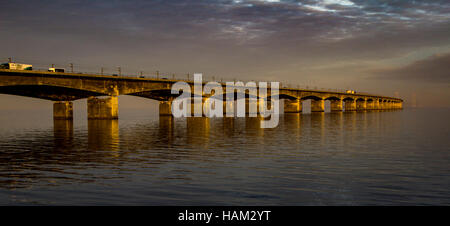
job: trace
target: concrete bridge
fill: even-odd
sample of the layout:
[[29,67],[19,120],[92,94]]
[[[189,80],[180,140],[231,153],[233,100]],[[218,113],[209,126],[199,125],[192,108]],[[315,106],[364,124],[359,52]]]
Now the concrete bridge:
[[[111,76],[87,74],[16,70],[0,69],[0,93],[38,98],[54,101],[54,119],[73,119],[73,108],[72,101],[80,99],[87,98],[89,119],[118,119],[118,95],[130,95],[153,99],[160,102],[159,109],[160,115],[171,115],[171,101],[178,95],[171,95],[171,85],[180,80],[138,78],[118,76]],[[330,111],[384,110],[391,109],[402,109],[403,99],[373,95],[368,94],[336,92],[290,88],[280,88],[279,98],[284,100],[284,113],[302,113],[302,101],[311,100],[311,112],[325,112],[325,101],[330,101]],[[184,82],[193,84],[193,80]],[[98,98],[104,95],[108,98]]]

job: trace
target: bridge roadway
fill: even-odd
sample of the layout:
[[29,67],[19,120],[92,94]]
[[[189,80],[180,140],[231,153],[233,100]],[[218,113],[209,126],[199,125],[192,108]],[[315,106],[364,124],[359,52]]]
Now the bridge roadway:
[[[171,115],[171,104],[176,95],[171,94],[171,85],[180,80],[160,79],[86,74],[76,73],[64,73],[0,69],[0,93],[44,99],[54,101],[54,119],[73,119],[73,106],[72,101],[88,97],[88,119],[118,119],[118,104],[117,95],[130,95],[153,99],[159,101],[159,110],[161,115]],[[341,92],[287,88],[279,88],[279,98],[284,100],[284,113],[302,113],[302,101],[311,99],[311,112],[323,112],[325,108],[325,101],[330,101],[330,111],[384,110],[391,109],[402,109],[403,99],[359,93],[352,94]],[[194,81],[184,81],[192,85]],[[104,95],[108,98],[98,98]]]

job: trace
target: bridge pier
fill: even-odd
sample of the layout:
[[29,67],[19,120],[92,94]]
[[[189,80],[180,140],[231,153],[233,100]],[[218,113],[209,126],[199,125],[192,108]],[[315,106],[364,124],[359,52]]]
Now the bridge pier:
[[333,112],[342,111],[343,107],[342,100],[330,100],[330,111]]
[[374,101],[372,100],[368,101],[367,101],[366,105],[366,109],[369,110],[373,110],[374,108]]
[[380,103],[380,110],[386,110],[387,108],[387,102],[383,101]]
[[246,115],[250,115],[251,114],[256,116],[258,114],[259,110],[259,102],[257,98],[253,99],[254,103],[255,104],[250,104],[251,100],[252,102],[251,98],[246,98],[245,101],[245,109]]
[[224,100],[223,103],[223,113],[226,118],[227,116],[226,117],[227,112],[231,113],[231,116],[229,117],[234,117],[234,100],[228,100],[230,101]]
[[345,111],[355,111],[356,109],[356,101],[352,99],[353,100],[345,100]]
[[356,110],[366,110],[367,108],[367,104],[366,100],[362,100],[364,101],[356,101]]
[[104,99],[100,99],[95,97],[89,97],[87,101],[88,107],[88,119],[118,119],[118,97],[116,96],[111,96],[109,97]]
[[311,99],[311,112],[324,112],[325,106],[324,108],[325,102],[323,99],[319,100],[317,100]]
[[284,113],[300,113],[302,110],[302,104],[300,100],[298,99],[294,100],[290,100],[286,99],[284,101]]
[[399,109],[399,106],[397,102],[392,102],[392,108],[395,109]]
[[159,115],[162,116],[172,116],[172,101],[160,101],[159,104]]
[[[203,117],[204,115],[203,108],[203,104],[204,104],[206,99],[202,97],[192,97],[191,100],[191,116],[194,117]],[[201,101],[198,100],[201,99]]]
[[391,109],[395,109],[395,103],[393,102],[389,102],[389,108]]
[[380,110],[381,109],[381,105],[380,100],[375,100],[374,103],[374,110]]
[[69,101],[57,101],[59,102],[54,102],[53,107],[53,115],[54,119],[58,119],[71,120],[73,119],[73,102]]

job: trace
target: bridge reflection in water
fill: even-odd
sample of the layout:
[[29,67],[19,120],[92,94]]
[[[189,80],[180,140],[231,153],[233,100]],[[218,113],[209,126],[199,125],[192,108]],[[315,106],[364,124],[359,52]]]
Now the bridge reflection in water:
[[[133,171],[135,166],[139,168],[159,168],[163,165],[179,161],[198,161],[202,162],[235,161],[257,158],[263,162],[275,158],[290,156],[294,158],[311,155],[317,152],[338,152],[343,150],[356,139],[364,139],[364,136],[379,136],[383,129],[379,123],[383,113],[375,112],[358,113],[350,112],[339,112],[328,114],[323,113],[305,114],[286,114],[281,116],[279,126],[272,129],[260,129],[260,118],[208,118],[204,117],[179,119],[171,117],[157,117],[143,124],[137,120],[126,124],[120,129],[118,120],[87,120],[87,128],[74,127],[72,120],[54,120],[54,127],[52,131],[47,129],[34,131],[30,134],[14,134],[14,140],[4,139],[0,141],[0,171],[9,172],[13,169],[14,173],[0,175],[0,187],[16,188],[32,186],[36,184],[59,184],[79,182],[89,183],[99,179],[95,172],[98,167],[109,172],[101,175],[102,180],[125,176],[113,172],[118,167],[124,167],[126,172]],[[187,180],[189,174],[177,175]],[[31,142],[25,142],[29,136],[33,137]]]
[[99,151],[109,150],[113,152],[118,152],[120,147],[119,140],[119,126],[117,120],[88,120],[88,151],[95,150],[101,150]]
[[62,149],[72,149],[73,145],[74,134],[73,133],[73,120],[55,119],[54,120],[54,137],[55,147],[59,147]]
[[302,114],[286,114],[281,116],[279,126],[272,129],[260,129],[258,118],[197,118],[192,120],[153,116],[131,117],[124,110],[122,120],[86,120],[82,123],[70,120],[53,120],[53,129],[49,120],[31,128],[26,122],[33,122],[30,118],[24,117],[23,123],[9,123],[2,117],[0,133],[0,202],[4,204],[106,204],[126,204],[209,205],[242,204],[269,205],[274,204],[297,205],[306,204],[383,204],[416,203],[418,199],[425,204],[442,204],[448,202],[448,181],[445,176],[448,171],[448,136],[445,132],[448,127],[442,119],[449,114],[449,110],[426,110],[346,112]]
[[[370,126],[372,132],[382,130],[380,122],[383,113],[371,111],[357,113],[353,111],[349,112],[337,112],[329,114],[322,112],[310,114],[288,114],[280,115],[280,125],[272,129],[263,129],[259,126],[263,118],[259,117],[233,118],[212,118],[202,117],[176,118],[169,116],[160,116],[150,124],[142,124],[138,123],[132,127],[127,127],[119,131],[119,120],[87,120],[87,149],[91,151],[123,151],[123,145],[127,150],[144,149],[151,149],[155,147],[162,147],[185,144],[194,147],[207,149],[211,143],[217,143],[217,139],[230,141],[244,137],[247,138],[251,137],[256,138],[259,143],[272,142],[271,137],[282,129],[288,130],[291,137],[288,141],[296,143],[301,142],[326,144],[327,139],[340,138],[350,135],[349,137],[367,136],[374,135],[367,132]],[[55,119],[53,133],[55,146],[67,150],[73,148],[75,144],[73,120],[59,120]],[[335,140],[330,143],[342,143],[344,140]],[[311,140],[299,140],[303,137],[307,137]]]

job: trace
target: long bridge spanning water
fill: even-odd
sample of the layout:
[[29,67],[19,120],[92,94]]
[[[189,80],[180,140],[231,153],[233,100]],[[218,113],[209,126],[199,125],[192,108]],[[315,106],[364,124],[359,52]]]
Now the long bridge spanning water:
[[[0,93],[44,99],[54,101],[54,119],[73,119],[73,106],[72,101],[87,98],[89,119],[118,119],[118,95],[130,95],[153,99],[159,101],[159,109],[160,115],[171,115],[171,103],[178,95],[171,94],[172,84],[182,80],[145,78],[72,73],[33,71],[20,70],[0,69]],[[302,113],[302,101],[311,100],[311,112],[325,112],[325,101],[330,101],[330,111],[339,111],[376,110],[402,109],[403,99],[359,93],[351,93],[281,87],[279,91],[279,98],[284,100],[284,113]],[[184,81],[192,84],[194,81]],[[107,98],[98,98],[103,96]]]

